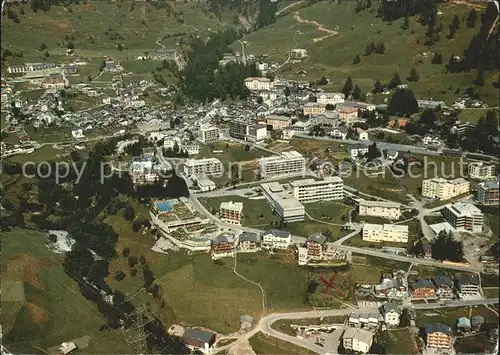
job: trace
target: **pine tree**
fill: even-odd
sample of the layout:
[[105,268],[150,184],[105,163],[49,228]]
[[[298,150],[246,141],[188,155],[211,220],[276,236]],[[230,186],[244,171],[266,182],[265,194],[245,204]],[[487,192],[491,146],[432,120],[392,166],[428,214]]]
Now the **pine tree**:
[[359,64],[361,60],[360,59],[359,55],[356,55],[353,61],[353,64]]
[[379,42],[381,43],[378,43],[375,51],[378,54],[385,54],[385,44],[383,42]]
[[470,28],[474,28],[477,20],[477,14],[475,10],[476,9],[471,9],[471,10],[468,15],[466,22],[467,22],[467,27]]
[[441,64],[443,63],[443,59],[441,54],[437,52],[435,52],[433,57],[431,61],[432,64]]
[[409,76],[407,79],[411,82],[417,82],[419,80],[419,76],[418,73],[415,68],[411,68]]
[[482,69],[479,69],[477,75],[476,79],[472,82],[477,86],[484,86],[485,82],[484,77],[484,73]]
[[455,13],[455,16],[454,16],[452,21],[452,25],[455,29],[459,29],[460,27],[460,21],[457,15]]
[[378,79],[374,85],[373,93],[375,93],[373,94],[379,93],[383,91],[383,89],[382,85]]
[[342,93],[344,93],[346,98],[348,98],[351,93],[353,89],[353,85],[351,77],[349,76],[346,81],[342,90]]
[[388,86],[389,89],[393,89],[402,84],[402,82],[400,78],[399,73],[396,72],[392,78]]
[[361,90],[357,84],[356,84],[353,90],[353,94],[352,94],[354,99],[357,100],[359,100],[361,96]]

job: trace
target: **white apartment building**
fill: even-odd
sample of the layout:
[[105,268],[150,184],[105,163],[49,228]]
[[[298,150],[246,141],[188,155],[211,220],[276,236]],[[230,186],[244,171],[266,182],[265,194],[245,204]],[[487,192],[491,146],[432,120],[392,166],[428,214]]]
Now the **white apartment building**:
[[217,127],[209,126],[204,126],[200,128],[198,137],[202,142],[207,143],[217,141],[219,138],[220,131]]
[[265,77],[249,77],[244,80],[244,83],[246,87],[250,90],[254,91],[269,90],[272,88],[272,84],[271,80]]
[[343,345],[344,349],[364,353],[368,353],[369,349],[370,349],[373,342],[373,333],[367,330],[352,327],[348,327],[345,331],[342,337]]
[[195,155],[199,154],[199,151],[200,147],[198,144],[194,143],[189,143],[187,144],[182,144],[180,148],[182,151],[186,151],[188,154],[189,155]]
[[284,231],[272,229],[271,230],[265,231],[262,237],[262,248],[267,249],[287,249],[291,242],[291,235],[288,231]]
[[267,128],[265,124],[252,124],[254,125],[249,125],[247,128],[247,133],[245,139],[247,141],[254,143],[261,142],[261,141],[266,139],[267,137]]
[[384,224],[385,225],[365,223],[363,226],[362,235],[362,240],[370,242],[391,242],[408,243],[408,226],[404,225]]
[[293,195],[299,202],[304,203],[332,200],[343,200],[343,181],[340,177],[334,176],[336,177],[326,177],[320,180],[308,179],[292,181],[290,184],[293,189]]
[[262,179],[284,175],[304,173],[305,171],[306,160],[301,154],[296,151],[287,151],[289,152],[284,152],[279,156],[264,157],[259,159],[259,167],[260,175]]
[[455,203],[445,205],[441,213],[444,218],[455,230],[462,231],[468,231],[474,233],[478,233],[482,232],[482,228],[484,219],[484,216],[480,209],[472,204],[468,203]]
[[241,225],[241,218],[243,214],[243,202],[236,202],[230,201],[228,202],[222,202],[220,206],[219,212],[219,216],[222,222],[237,225]]
[[322,93],[317,96],[317,103],[318,103],[322,105],[336,105],[342,103],[344,103],[345,97],[346,96],[342,93]]
[[493,165],[486,164],[482,162],[476,162],[474,163],[470,163],[468,166],[468,173],[471,178],[480,180],[484,180],[491,179],[495,177],[495,166]]
[[381,217],[393,220],[399,219],[401,216],[401,205],[400,203],[385,201],[371,201],[360,199],[359,202],[359,216],[370,216]]
[[449,180],[442,178],[433,178],[429,179],[423,180],[422,185],[422,196],[429,198],[436,198],[440,200],[447,200],[462,194],[468,193],[470,190],[470,182],[462,178],[452,179],[454,180]]
[[206,176],[213,175],[221,175],[223,172],[223,166],[221,161],[215,158],[205,158],[203,159],[187,159],[184,164],[184,172],[187,176],[208,175]]
[[206,192],[211,191],[216,189],[216,183],[207,178],[200,178],[202,179],[197,179],[196,182],[201,192]]
[[292,194],[284,189],[280,183],[276,182],[267,183],[261,184],[262,192],[268,203],[279,218],[284,222],[292,222],[305,220],[305,208],[298,200],[294,198]]

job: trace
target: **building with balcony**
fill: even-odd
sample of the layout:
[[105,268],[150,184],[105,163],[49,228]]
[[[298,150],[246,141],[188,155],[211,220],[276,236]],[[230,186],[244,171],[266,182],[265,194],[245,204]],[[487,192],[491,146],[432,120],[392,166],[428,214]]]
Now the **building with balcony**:
[[369,242],[389,242],[408,243],[408,225],[383,224],[385,225],[365,223],[363,226],[362,235],[362,240]]
[[228,202],[221,202],[219,212],[219,217],[221,220],[223,222],[236,225],[241,225],[241,219],[243,215],[243,202],[235,202],[232,201]]
[[388,302],[388,303],[383,304],[380,308],[380,312],[384,320],[385,324],[389,327],[398,327],[400,323],[400,319],[401,311],[398,304]]
[[468,168],[468,173],[471,178],[480,180],[484,180],[491,179],[495,178],[495,170],[496,170],[494,165],[483,163],[485,162],[472,162],[474,163],[469,163]]
[[497,180],[495,181],[488,181],[479,183],[477,187],[476,201],[482,204],[489,205],[499,205],[500,201],[500,196],[499,181]]
[[459,203],[449,204],[445,205],[441,212],[443,217],[449,224],[452,228],[458,231],[466,231],[474,233],[478,233],[482,232],[484,216],[480,209],[472,204],[464,203]]
[[460,298],[471,298],[469,297],[475,298],[481,295],[480,284],[477,274],[461,274],[456,280],[456,284],[459,294]]
[[223,173],[223,166],[221,161],[215,158],[205,158],[203,159],[187,159],[184,164],[184,173],[188,176],[197,176],[201,175],[214,176],[221,176]]
[[272,88],[272,83],[270,79],[265,77],[249,77],[244,80],[244,83],[247,88],[252,91],[256,91],[269,90]]
[[220,132],[218,127],[210,126],[202,126],[199,131],[198,137],[202,142],[207,143],[213,142],[218,140]]
[[259,167],[260,177],[263,179],[284,175],[297,174],[304,174],[306,169],[305,167],[306,163],[306,159],[302,155],[296,151],[289,151],[281,153],[279,156],[264,157],[259,159]]
[[324,92],[317,95],[316,100],[317,103],[323,105],[335,105],[339,104],[344,103],[345,98],[345,94],[343,93],[328,93]]
[[259,250],[260,250],[261,244],[261,237],[259,234],[246,231],[239,235],[238,240],[238,251],[241,252],[255,252]]
[[398,220],[401,216],[401,204],[399,203],[387,201],[371,201],[360,199],[359,202],[359,216],[368,216],[381,217],[393,220]]
[[452,179],[454,180],[449,180],[442,178],[433,178],[431,179],[427,179],[422,181],[422,196],[429,198],[436,198],[440,200],[447,200],[460,195],[468,193],[470,190],[470,182],[462,178]]
[[323,114],[326,110],[326,105],[321,104],[317,103],[309,102],[310,103],[306,103],[303,107],[303,114],[311,116]]
[[255,143],[263,140],[267,138],[267,130],[266,125],[257,123],[251,120],[232,120],[229,124],[229,135],[232,137],[243,140]]
[[347,123],[352,123],[352,122],[357,120],[358,118],[358,109],[354,107],[342,107],[339,111],[339,115],[340,121]]
[[439,323],[434,323],[425,325],[423,331],[424,335],[424,339],[427,347],[432,348],[437,348],[448,349],[453,346],[452,330],[449,326]]
[[373,333],[367,330],[362,329],[358,328],[349,327],[345,331],[342,337],[342,341],[344,349],[349,350],[356,352],[363,353],[368,353],[372,345],[373,341]]
[[441,299],[452,299],[454,296],[454,286],[453,282],[450,277],[442,275],[437,275],[439,276],[435,277],[433,281],[436,287],[436,296]]
[[291,235],[288,231],[284,231],[272,229],[271,230],[265,231],[262,237],[262,249],[287,249],[291,242]]
[[211,242],[211,256],[213,260],[226,257],[234,257],[235,249],[235,244],[233,236],[226,234],[222,234],[214,238]]
[[425,279],[417,279],[416,281],[410,284],[411,294],[413,298],[435,298],[436,296],[436,292],[435,287],[432,281]]
[[329,177],[331,176],[320,179],[311,179],[297,180],[290,182],[290,184],[293,190],[293,195],[299,202],[304,203],[333,200],[343,200],[343,180],[339,177]]

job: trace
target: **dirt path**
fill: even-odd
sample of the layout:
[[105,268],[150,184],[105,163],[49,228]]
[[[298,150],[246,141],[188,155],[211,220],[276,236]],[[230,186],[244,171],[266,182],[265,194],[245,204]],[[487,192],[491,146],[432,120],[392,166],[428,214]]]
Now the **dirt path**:
[[468,1],[462,0],[453,0],[452,3],[455,4],[465,5],[476,9],[483,10],[487,7],[486,6],[481,4],[473,3]]
[[316,43],[324,40],[325,39],[338,34],[338,31],[326,28],[321,24],[316,21],[310,20],[305,20],[300,17],[299,11],[296,11],[294,16],[295,20],[301,23],[305,23],[310,24],[317,26],[317,31],[325,33],[327,33],[327,35],[320,37],[319,37],[312,39],[312,42]]
[[304,1],[299,1],[294,3],[293,3],[280,10],[276,12],[276,16],[278,16],[282,13],[290,8],[299,4],[303,2]]

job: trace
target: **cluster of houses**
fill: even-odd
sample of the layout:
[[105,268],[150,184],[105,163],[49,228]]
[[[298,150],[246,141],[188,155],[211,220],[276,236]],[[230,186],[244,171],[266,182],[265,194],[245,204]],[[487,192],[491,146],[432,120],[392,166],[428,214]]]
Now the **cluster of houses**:
[[478,276],[474,274],[461,274],[453,281],[449,276],[441,275],[437,276],[432,279],[418,278],[414,282],[410,282],[410,294],[413,299],[451,299],[456,298],[465,299],[476,299],[481,297],[482,292]]

